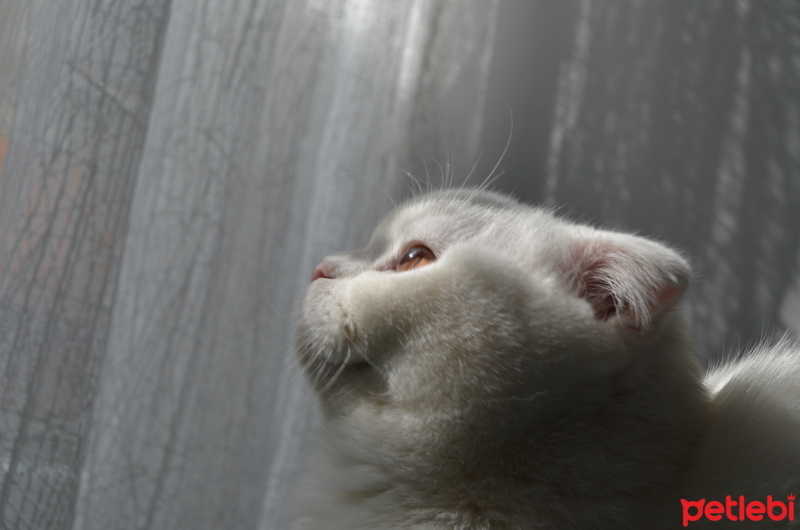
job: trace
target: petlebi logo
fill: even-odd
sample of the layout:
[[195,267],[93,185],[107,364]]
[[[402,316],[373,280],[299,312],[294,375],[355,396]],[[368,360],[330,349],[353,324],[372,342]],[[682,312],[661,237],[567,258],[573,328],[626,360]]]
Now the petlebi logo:
[[795,494],[788,494],[785,501],[775,499],[769,494],[764,501],[758,500],[747,500],[742,494],[737,498],[727,495],[723,501],[703,499],[692,501],[681,498],[683,527],[687,527],[690,523],[705,519],[711,521],[718,521],[725,519],[732,521],[761,521],[765,520],[780,521],[795,521]]

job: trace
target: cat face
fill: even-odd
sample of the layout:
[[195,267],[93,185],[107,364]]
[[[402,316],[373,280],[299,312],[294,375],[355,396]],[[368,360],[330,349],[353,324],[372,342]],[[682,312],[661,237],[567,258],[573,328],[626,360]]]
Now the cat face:
[[475,190],[442,191],[420,197],[395,210],[377,227],[368,245],[360,250],[328,256],[317,266],[302,305],[297,354],[328,414],[337,414],[352,403],[365,402],[429,410],[480,407],[498,399],[535,401],[538,395],[568,391],[569,385],[618,373],[635,360],[632,354],[661,333],[671,309],[687,285],[689,270],[684,260],[668,248],[643,238],[571,224],[544,210],[527,206],[496,194]]

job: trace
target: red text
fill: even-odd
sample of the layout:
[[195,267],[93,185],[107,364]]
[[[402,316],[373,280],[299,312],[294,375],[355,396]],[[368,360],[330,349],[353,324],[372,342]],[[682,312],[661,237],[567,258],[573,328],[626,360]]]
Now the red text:
[[771,495],[767,496],[764,502],[756,500],[752,501],[747,501],[744,496],[733,497],[729,495],[725,497],[724,502],[714,500],[710,501],[703,499],[692,501],[681,499],[683,518],[683,526],[687,527],[690,522],[698,521],[702,518],[712,521],[718,521],[724,518],[730,521],[760,521],[766,519],[774,521],[795,521],[795,494],[790,494],[785,502],[773,499]]

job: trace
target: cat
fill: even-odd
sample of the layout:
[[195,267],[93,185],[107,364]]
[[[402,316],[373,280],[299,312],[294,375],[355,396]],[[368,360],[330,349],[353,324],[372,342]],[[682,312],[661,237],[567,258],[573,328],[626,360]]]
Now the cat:
[[[592,228],[565,220],[549,210],[528,206],[500,194],[478,189],[442,190],[414,198],[381,221],[365,249],[326,257],[316,268],[301,307],[296,354],[318,398],[322,423],[317,443],[294,495],[295,529],[503,529],[787,528],[800,517],[788,495],[800,492],[800,350],[787,340],[702,374],[680,301],[691,279],[688,262],[676,252],[644,237]],[[784,518],[776,523],[757,506],[746,512],[754,501]]]

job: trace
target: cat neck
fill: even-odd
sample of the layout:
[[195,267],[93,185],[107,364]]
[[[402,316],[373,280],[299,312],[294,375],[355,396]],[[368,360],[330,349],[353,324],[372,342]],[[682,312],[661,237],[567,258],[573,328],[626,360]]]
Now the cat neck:
[[636,353],[639,357],[618,373],[595,381],[575,381],[573,385],[533,396],[530,400],[506,399],[476,401],[465,408],[456,408],[438,402],[398,403],[376,392],[379,386],[341,391],[339,402],[347,401],[346,407],[328,407],[324,426],[332,435],[324,437],[344,462],[364,464],[384,474],[387,484],[400,485],[417,494],[422,502],[432,502],[445,489],[449,500],[457,490],[476,500],[534,496],[555,501],[563,498],[608,499],[610,484],[619,497],[656,498],[676,489],[678,479],[709,420],[710,410],[690,343],[681,325],[676,325]]

